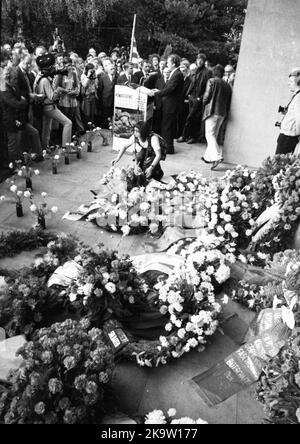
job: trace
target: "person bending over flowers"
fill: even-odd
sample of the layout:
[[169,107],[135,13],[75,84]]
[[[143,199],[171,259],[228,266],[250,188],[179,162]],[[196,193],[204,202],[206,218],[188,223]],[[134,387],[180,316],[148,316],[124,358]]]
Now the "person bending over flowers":
[[160,181],[164,175],[160,162],[162,155],[159,137],[156,133],[151,132],[149,124],[147,122],[139,121],[134,128],[134,134],[129,140],[129,144],[122,149],[116,159],[112,161],[112,166],[115,166],[123,156],[127,149],[134,145],[134,152],[136,165],[135,172],[138,187],[139,186],[144,186],[152,179]]

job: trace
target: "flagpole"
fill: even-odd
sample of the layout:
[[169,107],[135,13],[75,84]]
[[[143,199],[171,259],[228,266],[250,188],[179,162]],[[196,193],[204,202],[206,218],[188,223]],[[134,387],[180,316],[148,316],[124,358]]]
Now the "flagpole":
[[131,42],[130,58],[130,62],[132,61],[133,49],[133,45],[135,34],[136,22],[137,14],[135,14],[134,17],[133,26]]

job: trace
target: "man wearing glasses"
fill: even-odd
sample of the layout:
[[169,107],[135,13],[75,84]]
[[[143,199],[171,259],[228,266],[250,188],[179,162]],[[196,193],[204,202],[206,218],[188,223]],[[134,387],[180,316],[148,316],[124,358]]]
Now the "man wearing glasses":
[[295,149],[299,142],[300,132],[300,68],[294,68],[289,77],[289,83],[290,89],[293,93],[293,96],[289,104],[284,111],[284,117],[281,123],[281,129],[279,137],[277,143],[277,147],[276,154],[286,154],[293,153]]

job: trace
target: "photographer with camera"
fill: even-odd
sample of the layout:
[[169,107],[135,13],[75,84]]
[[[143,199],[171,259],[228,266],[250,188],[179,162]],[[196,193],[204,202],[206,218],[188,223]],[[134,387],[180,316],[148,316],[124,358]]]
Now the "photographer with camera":
[[52,123],[53,119],[63,126],[62,146],[65,147],[67,143],[70,143],[72,139],[72,121],[68,118],[58,109],[57,105],[62,95],[69,92],[64,88],[59,86],[54,91],[53,84],[53,78],[58,74],[54,67],[55,63],[55,57],[51,54],[48,53],[39,57],[38,57],[36,61],[39,68],[39,72],[35,80],[34,91],[36,94],[43,95],[44,99],[43,104],[40,110],[36,109],[36,113],[40,113],[43,115],[42,130],[42,146],[45,150],[49,145]]
[[277,121],[276,126],[280,127],[280,134],[277,143],[277,147],[276,154],[286,154],[293,153],[295,149],[299,142],[300,132],[300,68],[296,68],[292,70],[289,76],[289,85],[290,89],[293,93],[293,97],[287,107],[279,107],[279,113],[283,113],[284,117],[281,123]]
[[87,127],[88,122],[94,122],[96,110],[96,99],[97,79],[96,74],[95,67],[92,63],[88,63],[85,68],[85,72],[81,75],[81,86],[82,84],[81,92],[82,102],[81,106],[81,110],[83,114],[84,122],[85,126]]

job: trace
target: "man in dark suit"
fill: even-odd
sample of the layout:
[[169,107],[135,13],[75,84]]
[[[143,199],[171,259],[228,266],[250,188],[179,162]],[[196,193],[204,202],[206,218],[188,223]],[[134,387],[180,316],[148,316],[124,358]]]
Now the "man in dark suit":
[[27,102],[27,108],[23,111],[24,115],[22,120],[24,121],[24,134],[26,139],[24,141],[25,144],[30,145],[28,150],[37,155],[36,156],[39,161],[43,160],[42,149],[39,132],[33,125],[33,115],[32,104],[38,100],[38,96],[33,93],[33,86],[35,78],[31,70],[32,66],[32,59],[30,55],[25,55],[21,61],[18,68],[18,73],[17,82],[18,90],[21,96],[25,98]]
[[187,95],[191,82],[191,75],[189,67],[190,66],[189,62],[181,62],[180,69],[184,77],[184,85],[181,96],[178,115],[177,124],[177,136],[179,139],[182,135],[183,131],[189,112],[189,102],[188,95]]
[[[153,129],[155,133],[161,135],[162,115],[162,98],[157,95],[156,95],[154,103]],[[158,78],[156,82],[155,88],[160,91],[164,89],[169,79],[171,73],[169,69],[169,68],[166,67],[163,72],[161,77]]]
[[211,71],[205,68],[205,63],[207,59],[206,55],[200,53],[197,58],[197,70],[195,74],[192,78],[191,83],[189,89],[187,93],[189,100],[189,114],[187,118],[182,137],[177,142],[186,142],[190,144],[195,143],[200,135],[201,129],[201,125],[203,109],[203,96],[205,92],[206,88],[207,82],[212,75]]
[[98,76],[98,81],[97,96],[99,101],[102,118],[102,127],[108,129],[109,127],[109,119],[112,119],[114,111],[114,98],[115,86],[117,83],[116,69],[110,60],[104,61],[104,73]]
[[179,68],[180,64],[180,57],[176,55],[170,55],[168,59],[167,65],[171,73],[168,81],[165,86],[161,91],[157,90],[153,90],[153,95],[162,99],[162,129],[161,133],[167,144],[168,148],[168,154],[175,154],[174,147],[174,139],[176,136],[176,124],[180,101],[184,84],[184,78],[182,73]]
[[117,82],[118,85],[127,85],[132,83],[136,83],[135,75],[133,73],[133,64],[129,62],[128,62],[124,64],[124,72],[119,75]]
[[135,77],[136,83],[149,89],[153,89],[155,88],[155,84],[158,78],[158,73],[154,72],[151,72],[151,64],[148,60],[144,60],[142,66],[142,71],[139,71],[135,73]]

